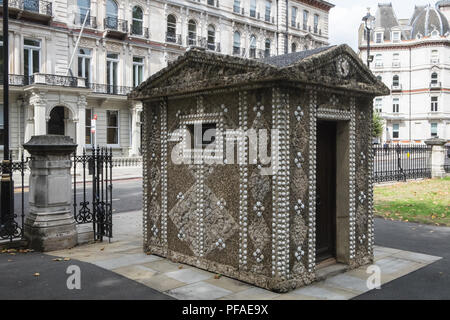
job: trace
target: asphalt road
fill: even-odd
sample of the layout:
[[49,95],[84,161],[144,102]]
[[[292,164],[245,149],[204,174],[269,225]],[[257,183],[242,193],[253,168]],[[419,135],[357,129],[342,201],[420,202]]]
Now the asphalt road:
[[[172,298],[146,286],[108,270],[96,266],[92,264],[75,260],[63,261],[52,261],[55,257],[40,253],[18,253],[14,255],[6,253],[0,254],[0,300],[33,299],[69,300],[76,299],[102,300],[106,299],[135,300],[164,300]],[[68,266],[78,266],[80,271],[80,289],[68,289],[67,283],[69,276],[73,275],[73,271],[68,275]]]
[[365,300],[396,299],[439,299],[450,300],[450,228],[423,225],[411,223],[392,221],[386,221],[382,219],[375,219],[375,242],[377,245],[405,250],[432,255],[443,257],[443,259],[407,275],[386,284],[379,290],[373,290],[357,297],[355,299]]
[[[123,180],[113,181],[113,190],[112,195],[113,209],[113,213],[142,210],[142,179],[132,179],[130,180]],[[17,220],[20,219],[22,204],[22,197],[20,189],[16,188],[15,197],[15,212],[17,215]],[[76,191],[77,199],[77,203],[83,201],[83,184],[77,184]],[[86,189],[86,195],[87,201],[92,201],[92,185],[87,182]],[[24,212],[28,212],[28,189],[25,189],[24,198]]]

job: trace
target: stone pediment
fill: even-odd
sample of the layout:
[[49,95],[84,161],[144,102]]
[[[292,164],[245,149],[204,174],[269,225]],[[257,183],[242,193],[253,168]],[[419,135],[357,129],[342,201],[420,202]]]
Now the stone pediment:
[[351,48],[346,45],[321,48],[272,57],[260,60],[255,60],[213,53],[198,49],[191,50],[145,81],[128,96],[132,99],[143,99],[180,93],[192,92],[206,89],[231,86],[268,81],[291,81],[366,92],[376,95],[389,95],[390,91],[384,84],[377,79]]

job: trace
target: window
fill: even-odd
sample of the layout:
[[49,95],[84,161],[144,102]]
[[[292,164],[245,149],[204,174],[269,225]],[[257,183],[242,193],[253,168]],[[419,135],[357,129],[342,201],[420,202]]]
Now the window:
[[269,57],[270,55],[271,47],[271,43],[270,39],[266,39],[265,42],[265,48],[264,55],[265,57]]
[[256,17],[256,0],[251,0],[250,3],[250,17]]
[[291,10],[291,25],[292,27],[296,27],[297,10],[299,10],[295,7],[292,7]]
[[318,33],[319,17],[318,13],[317,15],[316,13],[314,16],[314,33]]
[[90,24],[90,14],[88,14],[88,12],[90,9],[90,0],[77,0],[78,10],[79,14],[79,18],[78,20],[79,24],[83,24],[86,17],[87,14],[88,16],[86,20],[86,26],[89,26]]
[[265,10],[265,20],[266,22],[270,22],[271,12],[271,1],[266,1]]
[[433,112],[437,112],[438,110],[438,97],[431,97],[431,111]]
[[167,28],[166,41],[175,43],[176,41],[176,20],[175,16],[170,14],[167,18]]
[[240,0],[234,0],[233,11],[233,12],[238,13],[240,13]]
[[379,67],[383,67],[383,58],[382,54],[376,54],[375,59],[375,66],[381,68]]
[[392,38],[393,42],[400,42],[401,38],[401,32],[397,31],[392,33]]
[[308,26],[309,12],[306,10],[304,10],[303,13],[303,30],[307,30]]
[[118,7],[117,3],[113,0],[107,0],[106,7],[106,12],[105,27],[116,30],[118,29]]
[[0,145],[2,149],[4,145],[4,123],[3,104],[0,104]]
[[119,111],[115,110],[108,110],[106,111],[107,123],[107,144],[110,145],[118,145],[119,143],[119,124],[118,119],[119,115]]
[[90,109],[85,109],[85,143],[86,145],[90,145],[94,143],[94,142],[92,139],[92,134],[91,130],[92,126],[92,110]]
[[209,50],[213,50],[213,52],[216,48],[215,47],[215,28],[213,25],[209,25],[208,27],[207,38],[207,45]]
[[394,98],[393,101],[393,113],[399,113],[399,98]]
[[433,137],[437,137],[438,135],[438,124],[436,123],[431,123],[431,136]]
[[438,83],[438,74],[435,72],[434,71],[431,75],[431,84],[437,85]]
[[375,111],[379,113],[382,113],[382,98],[376,98],[375,103]]
[[187,125],[187,128],[191,136],[191,149],[205,149],[209,145],[215,142],[216,131],[217,123],[200,123],[202,124],[191,125]]
[[24,39],[24,76],[30,76],[36,73],[40,73],[40,52],[41,42],[38,40]]
[[400,57],[399,53],[394,53],[393,56],[393,64],[392,62],[393,67],[400,67]]
[[132,12],[132,34],[137,35],[143,35],[143,13],[142,9],[138,6],[134,6]]
[[376,77],[378,81],[382,82],[382,77],[383,76],[379,75]]
[[439,63],[439,54],[438,50],[432,50],[431,53],[431,63]]
[[382,32],[378,32],[374,35],[376,35],[376,43],[382,43],[383,41],[383,34]]
[[91,81],[90,73],[91,55],[91,51],[90,49],[86,49],[80,48],[78,52],[78,77],[86,79],[86,85],[90,83]]
[[117,93],[118,87],[117,88],[117,84],[118,65],[119,59],[118,54],[114,53],[107,53],[107,93],[111,93],[113,94]]
[[144,62],[144,58],[140,57],[133,57],[133,86],[136,87],[141,84],[143,80]]
[[296,43],[292,43],[291,46],[291,52],[296,52],[297,47]]
[[196,34],[197,26],[195,21],[191,19],[191,20],[188,21],[188,45],[196,45]]
[[214,6],[214,0],[208,0],[207,3],[208,5],[213,6]]
[[393,124],[393,137],[394,139],[398,139],[399,137],[399,124]]
[[241,44],[240,42],[241,38],[240,33],[236,31],[233,36],[233,54],[235,55],[239,55],[240,53],[240,48]]
[[251,35],[250,40],[250,58],[256,58],[256,37],[253,35]]
[[399,77],[398,75],[394,75],[393,78],[393,87],[398,87],[400,84]]

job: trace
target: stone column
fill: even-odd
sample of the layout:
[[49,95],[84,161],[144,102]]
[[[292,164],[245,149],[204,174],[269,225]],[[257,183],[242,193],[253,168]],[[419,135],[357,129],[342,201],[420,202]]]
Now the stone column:
[[77,244],[76,224],[71,212],[72,196],[71,176],[70,172],[71,166],[70,156],[76,149],[77,145],[67,136],[48,135],[32,136],[30,141],[24,144],[24,148],[31,154],[30,169],[29,212],[26,217],[24,228],[25,237],[29,242],[31,248],[42,252],[71,248]]
[[446,140],[437,138],[433,138],[425,141],[425,144],[432,147],[431,153],[429,161],[431,165],[431,170],[432,178],[442,178],[446,176],[446,173],[444,169],[445,159],[445,148]]
[[132,118],[131,121],[131,140],[132,144],[131,145],[130,156],[138,156],[140,155],[139,151],[140,141],[141,132],[139,116],[138,116],[140,111],[142,111],[142,106],[138,105],[135,105],[130,109]]

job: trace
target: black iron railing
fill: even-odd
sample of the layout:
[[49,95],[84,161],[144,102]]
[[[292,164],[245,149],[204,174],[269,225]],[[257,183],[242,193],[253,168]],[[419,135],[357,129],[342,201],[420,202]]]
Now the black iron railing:
[[97,18],[89,14],[86,18],[86,14],[82,14],[78,13],[75,15],[74,24],[77,25],[82,26],[85,20],[86,19],[86,22],[85,27],[97,29]]
[[111,16],[107,16],[104,20],[104,29],[116,31],[124,33],[128,33],[128,21],[120,19],[116,17]]
[[[16,188],[14,190],[14,196],[13,198],[14,204],[11,212],[0,212],[0,240],[9,241],[19,240],[23,238],[24,234],[25,208],[25,171],[28,170],[28,164],[29,158],[24,159],[23,153],[19,161],[10,162],[8,166],[0,162],[0,174],[6,171],[10,172],[14,174]],[[1,192],[7,192],[7,190],[1,190]]]
[[[14,86],[23,86],[27,84],[27,78],[29,78],[22,75],[9,74],[9,85]],[[0,73],[0,85],[3,85],[3,74]]]
[[450,173],[450,145],[448,145],[446,147],[445,154],[444,171],[445,169],[446,173]]
[[119,95],[126,95],[130,93],[133,89],[132,87],[124,86],[113,85],[103,84],[90,83],[89,82],[88,87],[93,90],[94,93],[106,94]]
[[[48,1],[40,0],[9,0],[8,4],[11,9],[17,9],[21,10],[35,13],[43,15],[52,16],[52,3]],[[2,5],[4,0],[0,0],[0,5]]]
[[423,145],[385,145],[383,146],[377,145],[373,147],[374,157],[374,182],[406,181],[408,179],[431,178],[431,165],[429,161],[431,152],[431,146]]
[[[103,237],[112,237],[112,170],[113,166],[112,161],[112,148],[94,147],[88,153],[84,148],[82,156],[73,155],[73,212],[75,221],[79,224],[93,223],[93,227],[95,240],[103,241]],[[76,196],[80,193],[77,191],[78,183],[82,184],[81,196]],[[77,180],[77,174],[80,175],[82,180]]]
[[175,43],[179,45],[183,44],[182,43],[182,39],[180,34],[176,34],[171,32],[166,32],[166,42]]

